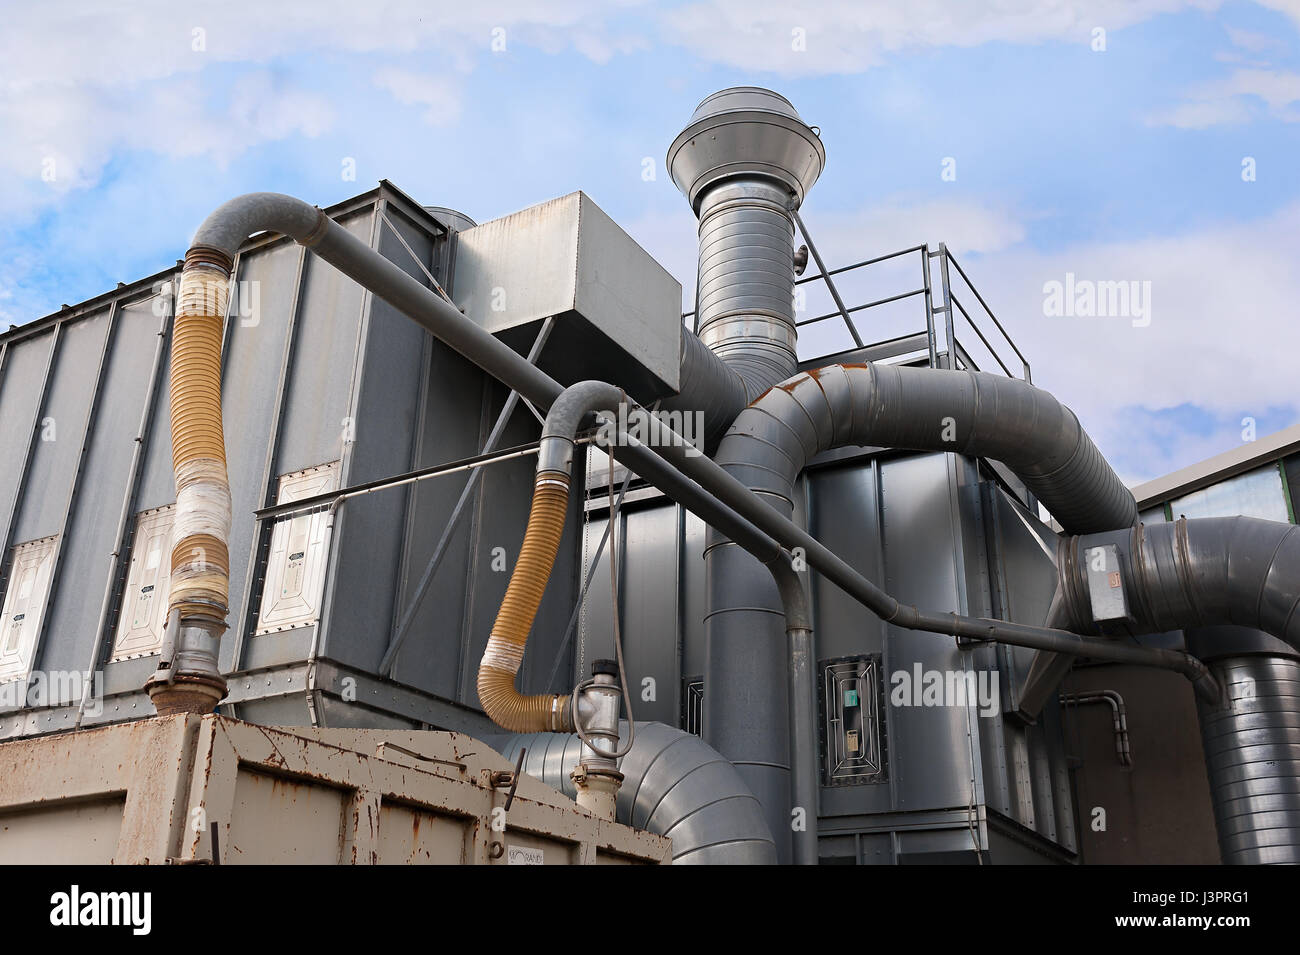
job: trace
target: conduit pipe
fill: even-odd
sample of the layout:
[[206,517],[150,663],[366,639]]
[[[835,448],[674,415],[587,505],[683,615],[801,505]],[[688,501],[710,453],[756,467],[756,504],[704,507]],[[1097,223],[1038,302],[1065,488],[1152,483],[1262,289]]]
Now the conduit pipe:
[[[617,821],[672,838],[673,864],[771,865],[778,860],[773,840],[758,803],[733,766],[697,736],[660,723],[637,723],[635,743],[618,767],[624,778],[617,798]],[[582,742],[574,735],[536,733],[486,740],[511,762],[517,758],[521,748],[527,750],[522,769],[573,799],[578,794],[568,771],[582,758]],[[627,722],[621,722],[622,734],[627,732]]]

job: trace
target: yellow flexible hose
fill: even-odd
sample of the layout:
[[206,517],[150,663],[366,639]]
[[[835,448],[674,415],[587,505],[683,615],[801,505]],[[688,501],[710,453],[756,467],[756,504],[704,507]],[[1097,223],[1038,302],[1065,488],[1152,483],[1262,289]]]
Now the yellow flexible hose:
[[229,285],[230,263],[223,255],[193,248],[187,255],[181,277],[175,318],[170,375],[170,423],[177,496],[172,555],[169,610],[179,610],[182,619],[199,615],[224,621],[228,610],[230,501],[221,410],[221,351]]
[[523,544],[480,664],[477,681],[479,700],[485,712],[495,723],[512,732],[572,731],[568,695],[545,694],[524,696],[515,688],[515,678],[523,657],[527,640],[550,575],[564,528],[569,502],[569,476],[560,472],[542,472],[537,478]]

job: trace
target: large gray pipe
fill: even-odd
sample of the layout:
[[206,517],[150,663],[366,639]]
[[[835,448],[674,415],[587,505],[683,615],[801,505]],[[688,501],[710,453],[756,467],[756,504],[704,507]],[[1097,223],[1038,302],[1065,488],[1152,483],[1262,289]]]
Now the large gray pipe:
[[[1083,633],[1146,633],[1184,628],[1204,658],[1219,656],[1212,642],[1218,635],[1227,650],[1241,641],[1239,632],[1202,629],[1232,625],[1260,630],[1300,652],[1300,526],[1244,517],[1226,517],[1141,525],[1129,530],[1064,539],[1058,544],[1058,602],[1070,629]],[[1261,652],[1215,660],[1210,666],[1224,688],[1219,704],[1200,703],[1202,734],[1222,856],[1225,863],[1300,862],[1300,662],[1276,653]],[[1119,573],[1128,616],[1111,620],[1095,621],[1089,569]],[[1094,561],[1100,547],[1101,553],[1104,566]]]
[[703,412],[706,449],[711,452],[737,414],[766,390],[794,373],[797,367],[794,286],[793,209],[797,209],[824,167],[825,153],[818,136],[802,121],[788,100],[771,91],[753,87],[727,89],[705,98],[669,149],[666,168],[699,217],[697,296],[697,335],[682,333],[681,394],[662,402],[662,409]]
[[[1300,651],[1300,526],[1246,517],[1226,517],[1140,525],[1116,531],[1064,538],[1058,544],[1058,598],[1066,627],[1076,632],[1138,634],[1223,625],[1257,628]],[[1105,572],[1119,571],[1129,617],[1099,622],[1094,619],[1089,581],[1095,548],[1114,547],[1119,567],[1112,567],[1107,555]]]
[[[673,864],[774,864],[777,860],[776,850],[759,804],[731,763],[693,734],[659,723],[638,723],[634,745],[619,765],[624,778],[617,800],[617,821],[672,838]],[[508,760],[516,760],[520,747],[527,750],[522,770],[574,799],[577,794],[569,773],[580,761],[582,742],[572,734],[538,733],[515,735],[489,740]],[[626,735],[627,725],[624,720],[621,731]]]
[[1222,860],[1225,864],[1300,864],[1300,661],[1289,657],[1258,655],[1227,658],[1210,663],[1224,690],[1220,704],[1198,703],[1207,770]]
[[[794,484],[808,461],[822,451],[846,445],[949,451],[1003,460],[1067,527],[1097,529],[1131,525],[1137,518],[1135,500],[1092,443],[1072,413],[1049,394],[1022,381],[977,372],[862,364],[830,366],[793,377],[770,391],[739,415],[718,449],[715,461],[787,520],[794,512]],[[711,528],[706,548],[708,602],[703,728],[705,739],[736,762],[773,819],[789,819],[789,767],[793,760],[802,773],[815,772],[815,753],[790,752],[786,733],[785,635],[778,592],[750,555]]]

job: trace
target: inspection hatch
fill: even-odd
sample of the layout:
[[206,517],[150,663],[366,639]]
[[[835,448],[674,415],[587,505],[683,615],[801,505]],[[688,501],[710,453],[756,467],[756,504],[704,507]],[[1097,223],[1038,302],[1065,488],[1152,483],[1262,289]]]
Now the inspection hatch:
[[[280,518],[273,527],[256,634],[261,635],[315,624],[319,620],[329,548],[329,515],[326,508]],[[338,486],[338,461],[283,475],[280,479],[276,504],[288,504],[335,490]]]

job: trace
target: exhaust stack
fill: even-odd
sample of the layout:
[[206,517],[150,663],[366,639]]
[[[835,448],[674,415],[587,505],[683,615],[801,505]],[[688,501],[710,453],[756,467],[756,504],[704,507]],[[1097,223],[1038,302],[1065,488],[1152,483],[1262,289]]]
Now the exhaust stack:
[[[687,126],[669,148],[666,164],[672,178],[699,218],[697,317],[698,339],[684,334],[680,397],[664,403],[666,409],[703,410],[710,449],[744,407],[797,370],[796,333],[793,299],[795,275],[792,210],[797,210],[824,167],[826,153],[816,132],[802,120],[788,100],[771,91],[754,87],[740,87],[717,92],[700,103]],[[718,358],[732,374],[718,374]]]

